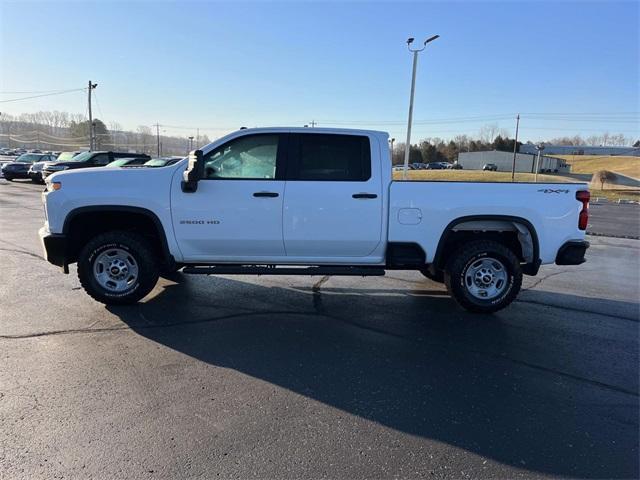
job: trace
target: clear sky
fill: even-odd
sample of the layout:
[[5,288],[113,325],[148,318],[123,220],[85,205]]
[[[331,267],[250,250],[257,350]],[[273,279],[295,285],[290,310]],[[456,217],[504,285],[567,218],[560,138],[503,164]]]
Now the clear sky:
[[[586,136],[605,131],[639,137],[639,2],[550,2],[319,2],[50,2],[0,1],[0,100],[25,97],[30,94],[6,93],[81,88],[90,80],[97,81],[95,115],[107,122],[116,120],[127,129],[160,122],[168,134],[193,135],[196,126],[213,138],[241,126],[300,125],[315,120],[321,126],[350,126],[387,130],[400,141],[405,137],[412,60],[404,42],[409,35],[419,41],[434,33],[442,35],[419,56],[413,141],[426,136],[450,137],[459,133],[476,133],[483,124],[496,123],[513,135],[516,112],[522,112],[521,138],[534,140],[579,133]],[[0,111],[14,114],[54,109],[82,113],[86,112],[86,93],[78,92],[0,104]]]

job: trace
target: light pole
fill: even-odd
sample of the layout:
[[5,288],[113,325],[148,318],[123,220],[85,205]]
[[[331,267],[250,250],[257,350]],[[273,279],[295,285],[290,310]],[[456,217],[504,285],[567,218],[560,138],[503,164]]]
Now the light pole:
[[189,136],[188,138],[190,142],[189,147],[189,151],[190,153],[193,149],[193,142],[194,136]]
[[434,35],[424,41],[422,49],[412,49],[411,45],[415,39],[411,36],[407,41],[408,50],[413,53],[413,63],[412,76],[409,111],[408,119],[407,138],[405,148],[403,176],[403,180],[406,180],[408,168],[410,149],[411,132],[415,86],[418,53],[424,50],[427,44],[439,38],[439,35]]
[[535,166],[534,182],[537,183],[537,179],[538,175],[541,153],[545,148],[544,143],[539,143],[541,144],[536,145],[537,155]]

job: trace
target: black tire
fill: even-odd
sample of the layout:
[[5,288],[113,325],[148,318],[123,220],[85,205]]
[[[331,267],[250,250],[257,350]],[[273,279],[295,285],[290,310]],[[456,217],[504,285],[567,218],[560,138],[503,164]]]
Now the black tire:
[[[89,295],[97,301],[107,305],[117,305],[134,304],[147,295],[156,285],[159,275],[158,261],[151,247],[144,237],[134,233],[119,231],[113,231],[98,235],[89,241],[82,250],[78,259],[78,277],[82,286]],[[125,290],[116,293],[102,286],[94,276],[94,264],[100,254],[110,249],[116,248],[127,252],[134,259],[138,269],[137,279]]]
[[14,180],[13,179],[12,177],[4,177],[6,180],[10,182]]
[[[450,294],[463,308],[476,313],[493,313],[508,306],[516,297],[520,290],[522,282],[522,272],[518,258],[510,249],[499,243],[491,240],[477,240],[462,246],[450,257],[445,268],[444,277],[445,283]],[[491,258],[498,260],[502,265],[506,274],[506,280],[502,289],[494,298],[482,299],[472,294],[466,280],[467,270],[478,264],[481,260]]]
[[441,270],[437,270],[435,274],[432,274],[430,270],[428,268],[424,268],[419,271],[427,278],[437,283],[444,283],[444,272]]

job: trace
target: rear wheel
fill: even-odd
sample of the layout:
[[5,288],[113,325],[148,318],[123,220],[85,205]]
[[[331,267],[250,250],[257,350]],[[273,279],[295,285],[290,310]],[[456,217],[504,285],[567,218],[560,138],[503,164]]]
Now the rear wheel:
[[500,243],[489,240],[479,240],[467,244],[459,248],[452,256],[448,262],[445,271],[444,280],[449,292],[461,306],[470,311],[481,313],[492,313],[508,306],[516,297],[520,290],[522,281],[522,272],[519,261],[512,251]]
[[153,288],[157,282],[159,274],[158,262],[150,246],[144,237],[134,233],[113,231],[102,234],[95,237],[84,247],[79,256],[78,263],[78,277],[85,291],[94,299],[105,304],[131,304],[135,303],[147,295]]

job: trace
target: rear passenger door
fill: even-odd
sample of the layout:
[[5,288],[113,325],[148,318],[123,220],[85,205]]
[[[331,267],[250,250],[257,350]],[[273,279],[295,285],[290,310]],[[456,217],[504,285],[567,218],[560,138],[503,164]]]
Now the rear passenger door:
[[377,139],[362,135],[329,134],[321,133],[291,133],[289,141],[289,150],[283,214],[283,238],[287,257],[321,258],[327,262],[347,257],[366,257],[371,255],[382,240],[382,184],[380,166],[372,162],[371,146]]

